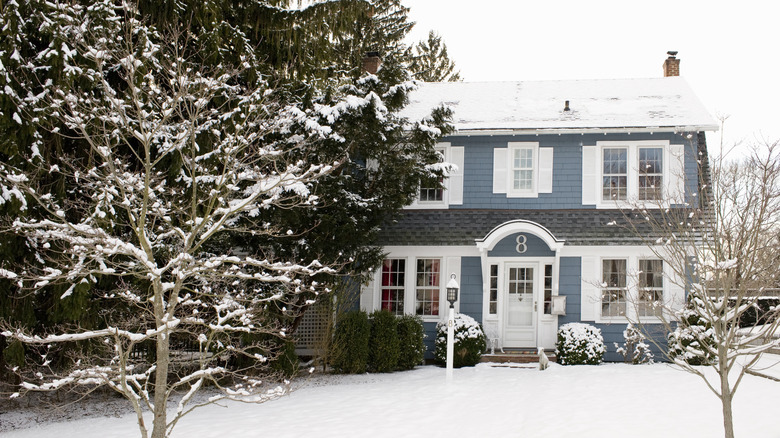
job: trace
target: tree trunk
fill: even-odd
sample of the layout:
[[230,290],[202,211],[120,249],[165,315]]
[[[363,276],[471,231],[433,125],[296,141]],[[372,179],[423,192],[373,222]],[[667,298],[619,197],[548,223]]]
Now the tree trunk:
[[155,376],[154,411],[153,428],[151,438],[165,438],[167,425],[167,382],[169,363],[169,335],[167,331],[158,335],[156,353],[157,351]]
[[725,438],[734,438],[732,407],[733,392],[732,394],[729,382],[729,374],[730,368],[726,364],[726,351],[725,346],[721,345],[719,347],[719,359],[718,368],[721,388],[720,395],[722,406],[724,433]]
[[[153,428],[151,438],[165,438],[167,429],[167,383],[170,358],[169,350],[170,342],[170,331],[166,329],[156,336],[156,361],[154,396],[154,410]],[[167,323],[164,318],[165,312],[162,296],[163,296],[161,284],[157,281],[154,286],[155,292],[154,302],[156,323],[158,328]]]

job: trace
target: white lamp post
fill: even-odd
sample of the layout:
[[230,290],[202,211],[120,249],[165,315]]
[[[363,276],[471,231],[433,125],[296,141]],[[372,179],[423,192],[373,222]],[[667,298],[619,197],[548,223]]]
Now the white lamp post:
[[452,380],[453,374],[454,350],[454,304],[458,298],[459,285],[456,280],[456,276],[453,272],[449,281],[446,286],[447,296],[447,300],[450,304],[447,326],[447,349],[446,372],[446,378],[448,382]]

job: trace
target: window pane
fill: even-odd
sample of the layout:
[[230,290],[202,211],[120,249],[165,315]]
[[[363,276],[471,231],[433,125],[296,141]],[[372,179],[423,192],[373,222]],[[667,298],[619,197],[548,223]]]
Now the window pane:
[[602,264],[602,316],[607,317],[612,317],[625,316],[627,307],[626,296],[626,260],[622,259],[603,259]]
[[385,259],[383,262],[381,277],[381,309],[389,311],[397,315],[402,315],[404,311],[405,259]]
[[639,172],[638,189],[638,196],[640,200],[658,200],[662,199],[662,186],[663,180],[662,176],[663,164],[663,148],[639,148],[639,159],[638,168]]
[[640,273],[639,278],[639,301],[638,312],[639,316],[658,316],[663,309],[663,262],[660,260],[639,260]]
[[627,148],[605,148],[603,151],[603,161],[602,200],[623,200],[627,199]]
[[440,259],[418,259],[416,263],[416,306],[416,314],[423,316],[434,316],[439,314],[440,280]]

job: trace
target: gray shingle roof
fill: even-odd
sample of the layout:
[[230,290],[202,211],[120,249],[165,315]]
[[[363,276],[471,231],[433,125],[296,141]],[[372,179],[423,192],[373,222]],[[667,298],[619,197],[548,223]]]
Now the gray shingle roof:
[[623,212],[616,210],[575,209],[569,210],[497,210],[451,209],[449,210],[406,210],[395,220],[386,224],[380,232],[378,243],[383,246],[401,246],[424,245],[443,246],[474,245],[476,239],[484,238],[493,228],[510,221],[521,219],[537,223],[545,227],[558,239],[565,240],[565,245],[640,245],[649,238],[657,238],[648,226],[642,226],[642,221],[638,221],[637,231],[633,230]]

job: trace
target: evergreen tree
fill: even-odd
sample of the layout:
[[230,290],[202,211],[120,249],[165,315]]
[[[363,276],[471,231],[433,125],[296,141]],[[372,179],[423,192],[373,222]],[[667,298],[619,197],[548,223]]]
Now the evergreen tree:
[[[88,23],[91,29],[114,29],[115,23],[139,19],[152,35],[177,35],[177,55],[187,60],[193,71],[215,74],[220,71],[239,71],[230,84],[249,88],[266,87],[266,99],[281,107],[296,107],[304,114],[319,114],[335,135],[326,135],[302,148],[299,133],[278,131],[263,138],[263,142],[281,148],[289,159],[315,163],[340,163],[336,170],[306,184],[318,198],[318,205],[303,209],[269,208],[239,219],[238,226],[203,244],[203,249],[213,254],[227,254],[239,250],[255,254],[273,254],[281,259],[314,260],[340,268],[342,275],[358,273],[379,262],[381,253],[368,245],[384,219],[412,199],[421,180],[437,173],[427,166],[439,160],[433,149],[437,133],[448,133],[447,111],[437,108],[427,120],[409,121],[397,116],[413,86],[400,58],[394,58],[403,48],[401,41],[411,25],[400,2],[391,0],[371,5],[359,0],[322,1],[296,8],[291,1],[138,1],[137,15],[117,16],[113,2],[87,1],[58,5],[38,0],[17,0],[4,4],[0,40],[0,162],[29,179],[52,200],[64,205],[90,205],[96,193],[74,189],[75,180],[69,164],[94,162],[94,147],[64,123],[56,110],[41,111],[31,103],[30,97],[46,98],[54,89],[79,91],[86,96],[100,96],[100,81],[106,81],[121,98],[134,91],[110,70],[96,75],[95,63],[74,48],[86,34],[72,23]],[[40,265],[41,247],[20,233],[0,232],[0,321],[36,334],[64,328],[101,329],[113,318],[132,317],[133,308],[104,298],[128,286],[121,274],[102,271],[92,274],[87,281],[35,284],[32,291],[18,279],[30,273],[19,267]],[[5,181],[0,199],[0,213],[8,217],[39,221],[51,213]],[[300,279],[309,285],[293,302],[265,309],[276,313],[282,324],[290,324],[324,287],[339,279],[329,272]],[[390,55],[376,76],[362,76],[359,70],[363,54],[373,40]],[[0,336],[3,357],[20,366],[25,360],[23,347]],[[171,186],[185,165],[183,158],[168,154],[162,158]],[[114,145],[122,156],[136,156],[138,144],[133,141]],[[356,23],[364,23],[372,37],[368,40]],[[121,34],[128,43],[137,43],[138,36]],[[270,228],[283,234],[257,233]],[[53,363],[67,366],[66,356]],[[367,104],[355,106],[354,95]],[[110,228],[117,224],[108,220],[103,225]]]
[[428,40],[418,42],[410,51],[408,55],[410,62],[409,68],[414,78],[426,82],[450,82],[461,81],[460,72],[455,70],[455,63],[449,57],[446,46],[441,37],[433,31],[429,31]]

